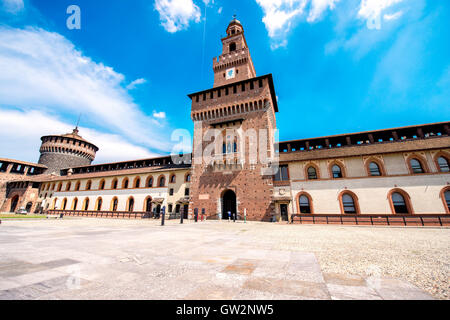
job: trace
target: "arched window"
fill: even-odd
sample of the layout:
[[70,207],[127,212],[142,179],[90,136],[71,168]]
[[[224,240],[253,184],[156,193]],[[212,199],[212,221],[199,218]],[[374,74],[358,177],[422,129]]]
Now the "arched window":
[[92,181],[90,180],[88,180],[86,184],[86,190],[91,190],[92,185]]
[[136,179],[135,177],[134,184],[134,188],[140,188],[140,185],[141,181],[139,177],[137,177]]
[[373,161],[369,163],[369,174],[372,176],[380,176],[382,175],[380,169],[379,165],[375,162],[374,163]]
[[237,144],[235,141],[233,144],[233,152],[236,153],[237,151]]
[[67,202],[67,198],[64,198],[62,203],[61,210],[66,210]]
[[160,176],[158,186],[160,187],[164,187],[165,185],[165,178],[164,176]]
[[441,156],[437,158],[437,162],[439,169],[440,172],[450,172],[449,167],[449,162],[447,158],[443,156]]
[[170,182],[171,183],[175,183],[176,182],[176,178],[175,174],[172,174],[170,177],[169,183]]
[[77,181],[75,188],[75,191],[79,191],[80,189],[80,181]]
[[226,154],[226,143],[223,143],[223,147],[222,152],[224,154]]
[[350,214],[356,213],[356,209],[354,199],[348,194],[344,194],[342,197],[342,201],[343,205],[344,213],[352,213]]
[[232,52],[236,50],[236,44],[237,43],[234,42],[230,43],[229,47],[229,51]]
[[111,211],[117,211],[118,205],[118,198],[116,197],[114,197],[111,202]]
[[131,197],[128,199],[127,206],[127,211],[129,212],[133,212],[134,210],[134,199],[135,198]]
[[447,188],[443,190],[442,199],[443,199],[445,208],[447,213],[450,213],[450,187],[447,187]]
[[227,149],[226,153],[232,153],[231,144],[229,141],[227,144]]
[[152,210],[152,199],[150,196],[146,198],[144,211],[147,212],[151,212]]
[[89,198],[85,198],[83,205],[83,210],[86,211],[88,210],[89,206]]
[[410,160],[410,165],[412,172],[413,173],[415,174],[420,173],[424,173],[424,170],[421,162],[417,158],[413,158],[411,159]]
[[313,213],[312,206],[312,199],[309,194],[308,194],[304,192],[302,193],[300,193],[297,197],[298,201],[298,205],[299,213],[305,214],[309,214]]
[[153,187],[153,177],[151,176],[150,175],[147,179],[146,187],[147,186],[149,188]]
[[123,182],[122,183],[122,189],[127,189],[129,185],[129,180],[128,178],[124,178]]
[[61,181],[58,185],[57,190],[59,193],[62,189],[62,185]]
[[390,203],[392,213],[395,214],[412,214],[413,210],[410,202],[410,198],[408,194],[404,191],[400,189],[394,189],[390,191],[388,195]]
[[102,205],[102,199],[103,198],[99,197],[96,202],[96,206],[95,207],[96,211],[101,211]]
[[191,178],[191,176],[189,172],[188,174],[186,174],[185,178],[185,182],[190,182]]
[[53,203],[51,208],[56,210],[57,209],[56,206],[58,198],[54,198]]
[[66,187],[66,191],[70,191],[71,186],[71,182],[69,182],[71,181],[67,182]]
[[78,199],[76,198],[75,197],[72,203],[72,210],[77,210]]
[[339,197],[341,209],[341,213],[346,214],[359,214],[360,212],[358,200],[358,197],[352,192],[348,190],[343,190],[345,191],[341,192]]
[[118,185],[118,181],[116,178],[112,181],[111,185],[111,189],[117,189]]
[[317,171],[315,167],[311,166],[309,166],[307,170],[307,176],[308,180],[311,180],[318,179]]
[[343,177],[342,170],[340,166],[336,164],[335,163],[332,167],[332,177],[335,178],[341,178]]
[[104,190],[105,188],[105,181],[106,180],[102,179],[99,184],[99,190]]

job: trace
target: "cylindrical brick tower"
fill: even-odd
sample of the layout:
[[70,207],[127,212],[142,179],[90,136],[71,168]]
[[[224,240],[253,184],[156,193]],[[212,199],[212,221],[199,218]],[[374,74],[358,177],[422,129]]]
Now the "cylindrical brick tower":
[[72,133],[61,135],[50,135],[41,137],[41,142],[39,164],[42,164],[48,167],[47,173],[51,174],[53,173],[59,175],[61,170],[73,167],[88,165],[90,165],[95,158],[96,152],[98,151],[98,147],[82,138],[78,133],[79,132],[78,128],[75,128]]

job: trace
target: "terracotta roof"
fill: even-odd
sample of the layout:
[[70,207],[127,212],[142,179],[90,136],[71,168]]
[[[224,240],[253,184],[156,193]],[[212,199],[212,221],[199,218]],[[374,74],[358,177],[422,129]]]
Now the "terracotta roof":
[[28,166],[37,167],[46,169],[47,167],[45,165],[34,163],[23,161],[12,159],[4,158],[0,158],[0,162],[7,162],[20,164]]
[[431,123],[419,125],[415,125],[400,127],[391,128],[375,130],[365,131],[351,133],[347,133],[325,136],[315,137],[299,139],[292,140],[280,141],[279,144],[283,144],[287,143],[304,141],[320,139],[325,139],[332,138],[349,136],[362,135],[373,133],[378,133],[394,131],[398,130],[409,129],[439,125],[446,125],[444,124],[450,125],[450,122],[439,122],[435,123]]
[[47,178],[41,179],[40,182],[60,181],[75,180],[79,179],[96,178],[127,175],[137,174],[156,173],[168,171],[185,170],[189,170],[191,166],[181,167],[159,166],[161,167],[146,167],[140,168],[126,169],[107,171],[102,171],[86,173],[73,174],[69,176],[51,176],[47,175]]

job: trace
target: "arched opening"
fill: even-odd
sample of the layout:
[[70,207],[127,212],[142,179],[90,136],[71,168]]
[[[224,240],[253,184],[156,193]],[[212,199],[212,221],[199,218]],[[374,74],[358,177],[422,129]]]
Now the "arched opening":
[[336,164],[334,164],[331,169],[332,173],[332,177],[335,178],[341,178],[343,177],[342,170],[340,166]]
[[66,210],[67,202],[67,198],[64,198],[62,203],[61,210]]
[[71,182],[67,182],[66,187],[66,191],[70,191],[71,187]]
[[318,179],[318,176],[316,168],[312,166],[309,166],[307,169],[307,176],[308,180],[313,180]]
[[230,190],[226,190],[223,194],[222,199],[222,218],[224,219],[228,219],[228,214],[230,212],[232,218],[234,214],[236,214],[237,209],[236,206],[236,195],[234,191]]
[[137,177],[136,179],[135,177],[134,184],[134,188],[140,188],[141,181],[139,177]]
[[446,173],[450,172],[449,163],[449,161],[446,157],[442,156],[441,156],[437,158],[437,160],[438,168],[440,172],[444,172]]
[[145,202],[145,206],[144,211],[147,212],[152,212],[152,199],[151,197],[147,197]]
[[444,206],[445,210],[447,214],[450,214],[450,187],[445,187],[441,192],[441,196]]
[[153,177],[151,176],[150,175],[147,179],[146,187],[148,188],[152,188],[153,186]]
[[28,202],[25,209],[26,209],[27,212],[30,213],[32,208],[33,203],[32,202]]
[[105,181],[106,180],[102,179],[99,184],[99,190],[104,190],[105,188]]
[[410,159],[410,164],[412,172],[416,174],[419,173],[424,173],[424,171],[423,167],[421,163],[418,159],[414,158]]
[[112,181],[111,185],[111,189],[117,189],[118,185],[118,181],[116,178]]
[[77,181],[75,188],[75,191],[79,191],[80,189],[80,181]]
[[305,214],[309,214],[313,213],[312,204],[312,199],[310,195],[305,192],[301,192],[303,193],[299,193],[297,197],[298,201],[298,209],[299,213]]
[[[233,43],[230,43],[229,47],[229,51],[231,52],[236,51],[236,43],[232,42]],[[233,31],[234,33],[234,30]]]
[[127,211],[129,212],[133,212],[134,210],[134,198],[132,197],[130,197],[127,202]]
[[122,189],[128,189],[129,184],[129,180],[128,178],[124,178],[123,182],[122,183]]
[[96,202],[95,210],[97,211],[101,211],[102,205],[102,199],[103,198],[99,197]]
[[77,210],[78,199],[76,198],[75,197],[72,203],[72,210]]
[[188,174],[186,174],[185,178],[185,182],[189,183],[191,179],[191,176],[189,172]]
[[83,205],[83,210],[86,211],[89,209],[89,198],[85,198]]
[[369,174],[372,176],[381,176],[381,173],[379,165],[375,162],[370,162],[369,165]]
[[110,212],[111,211],[117,211],[118,205],[118,198],[116,197],[114,197],[111,202]]
[[175,174],[173,174],[170,176],[169,183],[175,183],[176,182],[176,178]]
[[339,194],[339,198],[341,211],[342,214],[360,214],[360,210],[359,205],[358,198],[356,194],[348,190],[345,190]]
[[10,212],[15,212],[16,209],[19,201],[19,196],[17,195],[13,197],[11,201]]
[[404,191],[400,189],[394,189],[390,191],[388,195],[390,203],[392,213],[395,214],[411,214],[413,213],[413,209],[411,204],[409,195]]
[[164,187],[165,185],[165,178],[163,175],[159,177],[158,187]]
[[92,185],[92,181],[90,180],[88,180],[86,184],[86,190],[91,190]]

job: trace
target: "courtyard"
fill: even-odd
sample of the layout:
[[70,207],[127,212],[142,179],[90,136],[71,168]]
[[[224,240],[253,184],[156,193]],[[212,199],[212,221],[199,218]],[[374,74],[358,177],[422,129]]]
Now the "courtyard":
[[65,218],[61,220],[3,220],[0,226],[0,299],[263,299],[449,299],[450,229],[440,228],[339,226],[335,225],[291,225],[275,223],[212,221],[194,223],[188,220],[181,226],[178,221],[167,221],[163,228],[157,220],[134,220],[79,218]]

